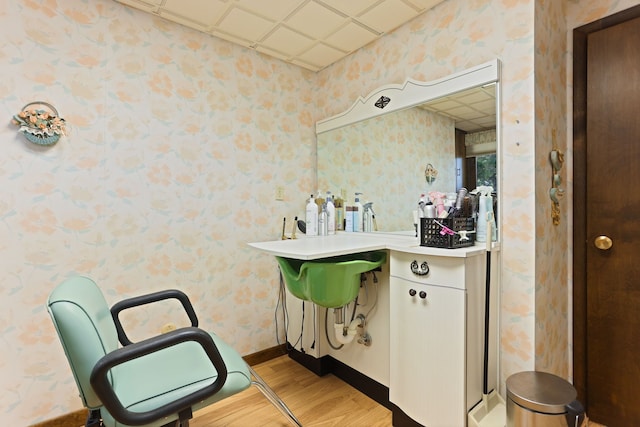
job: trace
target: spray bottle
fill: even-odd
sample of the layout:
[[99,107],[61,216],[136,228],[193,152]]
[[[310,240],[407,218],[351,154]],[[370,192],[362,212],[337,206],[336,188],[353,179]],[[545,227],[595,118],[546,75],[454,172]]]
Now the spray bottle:
[[493,188],[489,186],[480,186],[475,191],[479,195],[478,208],[477,228],[476,233],[476,240],[479,242],[485,242],[487,241],[487,223],[490,223],[491,236],[488,237],[491,241],[497,240],[497,237],[495,219],[493,209],[493,201],[492,196]]
[[446,210],[444,206],[444,202],[445,194],[440,192],[434,191],[433,192],[429,192],[429,196],[433,202],[436,207],[436,215],[438,218],[442,218],[445,214]]

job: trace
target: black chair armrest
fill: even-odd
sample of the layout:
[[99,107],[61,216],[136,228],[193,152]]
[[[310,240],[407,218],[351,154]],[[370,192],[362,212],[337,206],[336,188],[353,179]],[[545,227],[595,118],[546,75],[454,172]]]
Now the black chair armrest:
[[[117,421],[123,424],[134,426],[147,424],[172,414],[180,413],[218,392],[224,384],[227,378],[227,368],[212,338],[207,332],[195,327],[182,328],[120,348],[106,355],[97,362],[92,371],[90,378],[90,383],[106,408]],[[135,412],[125,409],[113,389],[108,377],[109,370],[116,366],[132,360],[187,341],[194,341],[201,345],[218,373],[218,377],[212,384],[158,408],[144,412]]]
[[125,332],[119,318],[119,314],[122,310],[152,303],[168,299],[178,299],[182,304],[191,322],[192,327],[198,327],[198,319],[191,303],[187,295],[180,291],[175,289],[170,289],[130,298],[120,301],[113,305],[111,312],[116,328],[120,343],[124,346],[132,344]]

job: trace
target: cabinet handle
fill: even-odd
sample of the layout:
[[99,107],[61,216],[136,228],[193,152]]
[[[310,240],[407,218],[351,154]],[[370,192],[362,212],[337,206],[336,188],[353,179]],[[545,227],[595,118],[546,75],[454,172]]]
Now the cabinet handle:
[[419,267],[417,260],[414,260],[411,264],[410,268],[413,273],[417,275],[422,276],[427,275],[429,272],[429,267],[427,262],[426,261],[422,262]]
[[417,292],[416,291],[415,289],[410,289],[409,291],[409,295],[413,297],[414,296],[415,296]]
[[424,291],[420,291],[419,295],[421,299],[425,299],[427,297],[427,293]]

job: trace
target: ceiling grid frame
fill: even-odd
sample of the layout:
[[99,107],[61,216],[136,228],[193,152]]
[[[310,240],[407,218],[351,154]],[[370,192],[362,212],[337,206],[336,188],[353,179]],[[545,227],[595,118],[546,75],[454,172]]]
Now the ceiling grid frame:
[[[265,9],[266,0],[114,0],[122,4],[160,17],[279,59],[314,72],[321,70],[436,6],[444,0],[268,0],[269,8]],[[399,15],[390,21],[385,18],[394,16],[388,12],[397,10]],[[327,31],[323,33],[320,28],[323,23],[327,25]],[[275,13],[265,13],[271,9]],[[237,33],[232,30],[238,28]]]

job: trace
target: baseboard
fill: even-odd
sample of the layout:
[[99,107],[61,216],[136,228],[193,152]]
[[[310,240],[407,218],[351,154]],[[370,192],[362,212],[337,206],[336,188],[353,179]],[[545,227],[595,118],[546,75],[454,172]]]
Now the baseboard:
[[319,359],[305,353],[299,351],[292,347],[289,347],[288,356],[295,361],[309,370],[319,376],[323,376],[333,372],[332,362],[333,358],[329,356],[324,356]]
[[88,413],[88,409],[82,409],[77,411],[70,413],[62,415],[56,418],[32,425],[31,427],[57,427],[84,426],[87,419]]
[[322,376],[330,373],[334,375],[388,409],[394,410],[395,406],[389,400],[389,389],[385,386],[331,356],[326,355],[318,359],[305,353],[302,353],[294,348],[290,348],[289,353],[289,357],[302,365],[317,375]]
[[[74,412],[62,415],[56,418],[32,425],[31,427],[57,427],[84,426],[88,415],[88,410],[82,409]],[[248,365],[253,366],[257,364],[262,363],[287,354],[286,345],[282,344],[257,352],[242,357]]]
[[266,349],[242,357],[248,365],[253,366],[273,359],[287,354],[286,345],[283,344]]

